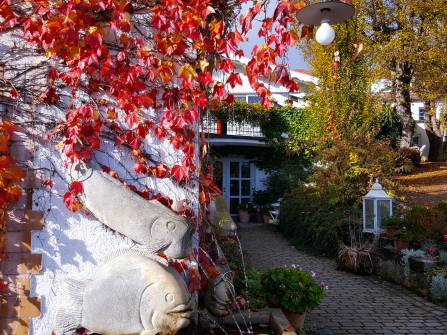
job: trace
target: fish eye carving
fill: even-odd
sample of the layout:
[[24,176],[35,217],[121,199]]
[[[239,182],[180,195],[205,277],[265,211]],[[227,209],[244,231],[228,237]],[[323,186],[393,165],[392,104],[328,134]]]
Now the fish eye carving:
[[167,221],[167,226],[168,230],[169,230],[173,231],[175,228],[176,227],[174,223],[169,221],[168,223]]
[[173,302],[174,300],[174,295],[170,293],[167,293],[165,296],[166,303],[167,302]]

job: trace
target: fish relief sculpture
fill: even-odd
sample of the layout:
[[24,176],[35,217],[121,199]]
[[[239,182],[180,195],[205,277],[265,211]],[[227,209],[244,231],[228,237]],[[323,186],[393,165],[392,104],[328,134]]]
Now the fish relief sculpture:
[[236,233],[237,227],[233,220],[231,216],[224,198],[221,196],[216,196],[213,200],[210,205],[209,215],[210,221],[210,226],[211,230],[215,235],[223,237],[234,236]]
[[167,257],[177,259],[185,258],[190,255],[193,231],[191,220],[179,215],[156,200],[146,200],[137,194],[126,188],[101,170],[87,166],[79,163],[71,172],[73,178],[83,181],[84,192],[82,200],[86,208],[101,222],[112,229],[143,245],[152,252],[163,251]]
[[78,328],[83,328],[90,332],[106,335],[159,335],[177,334],[179,330],[186,328],[191,324],[192,310],[192,299],[185,283],[176,270],[151,258],[146,254],[136,251],[129,251],[115,254],[95,272],[95,278],[91,280],[81,281],[70,279],[64,282],[59,292],[55,331],[57,335],[68,334],[74,334]]
[[215,265],[220,274],[212,278],[210,277],[208,281],[208,285],[205,294],[204,301],[205,305],[209,312],[215,316],[222,317],[231,314],[233,311],[233,305],[236,298],[236,293],[234,287],[234,276],[231,270],[223,252],[217,241],[215,239],[211,246],[213,253],[216,253],[218,259],[226,261],[222,263],[218,261]]

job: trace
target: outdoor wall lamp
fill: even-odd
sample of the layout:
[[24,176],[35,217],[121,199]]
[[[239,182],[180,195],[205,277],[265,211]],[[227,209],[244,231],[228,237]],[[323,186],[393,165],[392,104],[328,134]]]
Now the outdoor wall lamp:
[[317,31],[315,36],[318,43],[322,45],[328,45],[335,39],[335,32],[331,25],[343,22],[348,20],[355,14],[355,10],[350,1],[327,0],[308,5],[301,9],[297,14],[297,19],[303,24],[315,26],[320,26]]

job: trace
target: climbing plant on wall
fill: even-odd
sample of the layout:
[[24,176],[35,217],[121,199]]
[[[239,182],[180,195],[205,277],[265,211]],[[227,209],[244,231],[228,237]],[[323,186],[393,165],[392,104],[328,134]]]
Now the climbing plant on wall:
[[[112,140],[116,146],[125,150],[134,162],[133,173],[140,177],[169,178],[182,187],[200,185],[199,198],[201,205],[206,205],[212,195],[218,192],[205,166],[198,163],[199,126],[202,114],[222,102],[230,104],[234,99],[227,89],[242,83],[239,74],[235,72],[232,58],[243,54],[239,47],[252,29],[254,20],[262,21],[257,34],[265,39],[264,43],[253,47],[250,60],[245,69],[251,86],[262,99],[262,106],[272,106],[269,89],[258,79],[265,76],[295,92],[299,86],[291,77],[286,64],[276,60],[286,60],[286,50],[300,38],[296,30],[295,13],[305,4],[300,1],[278,1],[273,12],[267,11],[270,1],[251,1],[248,11],[239,17],[240,6],[247,1],[239,0],[127,1],[123,0],[13,1],[2,0],[0,4],[1,29],[3,33],[18,32],[25,44],[33,46],[35,53],[43,56],[47,71],[45,84],[33,91],[28,87],[7,83],[8,97],[18,101],[31,100],[36,104],[55,105],[63,112],[55,127],[48,134],[48,138],[56,141],[65,161],[65,166],[69,168],[81,161],[88,162],[101,147],[102,139]],[[150,154],[148,136],[152,136],[160,143],[167,142],[179,154],[176,161],[164,161]],[[63,198],[67,206],[72,212],[82,207],[79,197],[83,192],[82,181],[73,180]],[[226,74],[223,81],[214,80],[212,74],[216,69]],[[149,198],[157,198],[150,191],[134,189]],[[198,213],[197,223],[202,222],[202,213]],[[192,211],[183,212],[192,216]],[[102,167],[106,171],[110,171],[109,167]],[[192,284],[193,289],[200,287]]]
[[17,202],[22,193],[22,191],[18,183],[23,180],[25,174],[23,170],[19,168],[11,156],[9,150],[10,140],[16,127],[13,124],[4,120],[0,120],[0,260],[2,260],[5,253],[5,235],[7,227],[6,226],[6,211],[9,206]]

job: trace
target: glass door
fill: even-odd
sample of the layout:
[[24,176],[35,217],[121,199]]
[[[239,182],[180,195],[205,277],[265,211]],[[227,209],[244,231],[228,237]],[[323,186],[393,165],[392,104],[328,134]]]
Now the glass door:
[[237,214],[240,205],[249,203],[252,197],[252,176],[251,165],[249,161],[237,160],[230,160],[229,165],[229,190],[230,188],[229,196],[230,214]]

